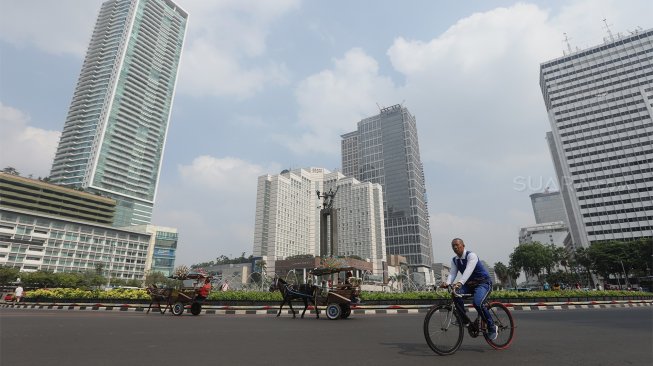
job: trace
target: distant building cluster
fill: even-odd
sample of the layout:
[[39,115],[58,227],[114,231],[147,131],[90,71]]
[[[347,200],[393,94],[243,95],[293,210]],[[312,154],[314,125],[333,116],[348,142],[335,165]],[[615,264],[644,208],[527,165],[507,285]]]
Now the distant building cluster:
[[[423,286],[435,283],[431,268],[433,254],[423,169],[420,157],[415,117],[403,106],[395,105],[381,110],[379,114],[359,121],[357,131],[342,135],[342,172],[331,172],[322,168],[308,168],[282,172],[276,176],[268,175],[260,177],[258,182],[254,250],[254,255],[266,258],[269,271],[275,270],[272,262],[303,254],[319,256],[353,256],[372,263],[371,275],[386,278],[392,273],[387,257],[391,255],[405,258],[406,270],[414,282]],[[325,218],[320,192],[334,192],[329,217]],[[321,225],[331,225],[329,235],[334,236],[333,246],[321,248],[321,236],[325,235]]]

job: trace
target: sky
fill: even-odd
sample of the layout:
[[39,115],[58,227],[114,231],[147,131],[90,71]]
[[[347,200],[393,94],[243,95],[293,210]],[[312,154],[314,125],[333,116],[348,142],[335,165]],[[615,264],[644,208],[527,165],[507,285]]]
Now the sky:
[[[539,86],[539,64],[562,56],[565,50],[583,49],[602,43],[609,30],[615,35],[653,27],[653,3],[649,0],[508,1],[480,0],[456,1],[407,0],[314,1],[290,0],[175,0],[190,14],[152,223],[179,229],[179,240],[176,265],[206,262],[222,255],[236,257],[253,251],[257,177],[287,169],[322,167],[333,171],[340,168],[340,135],[356,130],[358,120],[377,114],[380,108],[402,103],[416,117],[422,163],[424,167],[435,262],[448,262],[452,255],[450,240],[458,236],[487,263],[506,262],[518,242],[519,228],[535,223],[529,194],[558,186],[544,135],[551,130]],[[24,176],[47,177],[102,0],[0,0],[0,166],[15,168]]]

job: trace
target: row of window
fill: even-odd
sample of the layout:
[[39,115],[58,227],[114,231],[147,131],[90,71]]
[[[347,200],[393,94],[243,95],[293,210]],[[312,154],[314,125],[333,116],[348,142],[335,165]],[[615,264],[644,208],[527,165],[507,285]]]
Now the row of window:
[[579,195],[578,200],[581,201],[598,198],[601,198],[615,196],[630,194],[636,194],[653,191],[653,186],[649,186],[651,187],[636,188],[617,191],[611,191],[604,193],[584,195]]
[[[611,136],[622,133],[628,133],[628,136],[622,136],[627,137],[633,138],[633,134],[629,132],[640,130],[645,130],[647,126],[643,125],[637,125],[626,128],[624,128],[617,130],[610,130],[600,133],[591,135],[587,135],[573,139],[563,141],[563,144],[570,144],[575,142],[584,141],[602,138],[602,137]],[[591,130],[596,130],[605,129],[601,126],[597,126]]]
[[638,156],[642,156],[646,155],[653,154],[653,150],[645,150],[641,151],[636,151],[629,153],[617,155],[613,155],[601,158],[594,159],[590,160],[585,160],[575,163],[570,163],[569,166],[571,168],[579,166],[585,166],[590,164],[601,163],[622,159],[633,158]]
[[[551,97],[549,101],[551,103],[557,100],[561,100],[578,95],[578,94],[587,93],[602,89],[607,89],[615,85],[622,84],[626,84],[619,88],[610,89],[610,92],[616,92],[620,90],[637,87],[637,86],[650,84],[651,80],[646,80],[648,76],[653,76],[653,71],[640,74],[636,74],[629,77],[624,77],[614,81],[597,85],[594,85],[587,89],[573,91],[568,94],[564,94],[557,97]],[[599,80],[593,80],[582,84],[594,84]],[[642,82],[636,83],[637,80],[643,80]],[[608,79],[611,77],[607,77],[603,79]]]
[[570,172],[574,175],[577,175],[598,172],[603,172],[607,171],[611,169],[624,169],[628,170],[629,167],[636,166],[646,166],[646,164],[653,164],[653,158],[651,159],[645,159],[626,162],[620,162],[615,164],[609,165],[602,165],[597,167],[580,170]]
[[640,197],[632,199],[631,198],[612,201],[608,201],[596,203],[579,205],[581,209],[592,208],[598,207],[599,208],[603,208],[609,206],[623,205],[627,204],[642,203],[646,201],[653,201],[653,196],[640,196]]

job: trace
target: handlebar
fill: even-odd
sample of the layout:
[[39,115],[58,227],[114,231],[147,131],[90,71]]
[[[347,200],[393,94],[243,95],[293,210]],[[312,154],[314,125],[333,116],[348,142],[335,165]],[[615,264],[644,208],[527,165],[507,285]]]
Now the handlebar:
[[447,284],[447,289],[449,293],[451,293],[453,297],[457,297],[459,298],[473,296],[470,294],[462,294],[458,293],[456,288],[451,284]]

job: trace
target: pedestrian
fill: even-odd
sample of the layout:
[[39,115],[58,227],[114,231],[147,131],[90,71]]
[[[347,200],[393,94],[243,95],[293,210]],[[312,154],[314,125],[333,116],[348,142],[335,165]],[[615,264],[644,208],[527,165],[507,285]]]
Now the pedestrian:
[[544,291],[548,291],[550,290],[550,286],[548,282],[546,280],[543,285]]
[[15,290],[14,296],[15,302],[20,302],[22,297],[23,297],[24,290],[20,283],[18,285]]

